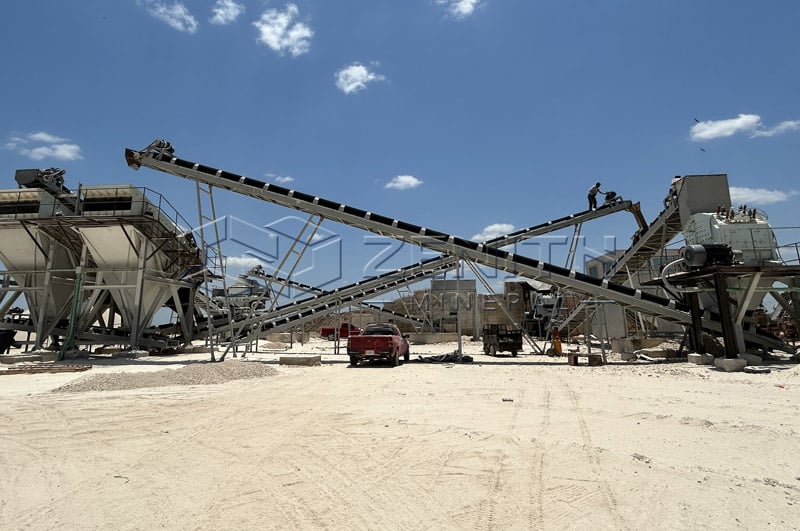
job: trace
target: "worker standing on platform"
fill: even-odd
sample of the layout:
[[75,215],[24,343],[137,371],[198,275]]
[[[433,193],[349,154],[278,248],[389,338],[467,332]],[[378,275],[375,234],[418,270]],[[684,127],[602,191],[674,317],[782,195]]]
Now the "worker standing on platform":
[[672,179],[668,193],[663,200],[665,210],[673,200],[677,197],[679,185],[682,180],[681,176],[676,176]]
[[600,190],[601,183],[599,181],[588,190],[588,194],[589,210],[595,210],[597,207],[597,193],[605,195],[605,193]]

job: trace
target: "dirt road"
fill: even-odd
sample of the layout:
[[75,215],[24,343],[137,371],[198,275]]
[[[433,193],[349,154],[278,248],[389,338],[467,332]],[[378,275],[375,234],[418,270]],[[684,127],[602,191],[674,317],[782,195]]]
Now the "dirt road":
[[688,365],[573,367],[543,357],[491,358],[478,355],[472,365],[407,364],[394,369],[382,366],[349,367],[342,357],[329,357],[322,367],[277,367],[274,356],[263,355],[248,364],[267,363],[277,369],[277,375],[220,384],[103,391],[46,393],[5,397],[0,404],[0,520],[4,529],[455,529],[694,529],[699,528],[792,529],[800,523],[800,373],[794,368],[765,375],[728,374]]

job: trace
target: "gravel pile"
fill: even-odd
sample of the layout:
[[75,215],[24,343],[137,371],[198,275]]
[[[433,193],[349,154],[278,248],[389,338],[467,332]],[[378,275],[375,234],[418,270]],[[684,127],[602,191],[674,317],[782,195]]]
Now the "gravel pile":
[[69,384],[56,388],[52,392],[77,392],[125,390],[180,385],[206,385],[223,383],[233,380],[261,378],[275,375],[278,371],[274,368],[259,362],[247,362],[232,360],[219,363],[202,362],[189,364],[178,369],[168,369],[152,372],[123,372],[107,374],[99,374],[87,376]]

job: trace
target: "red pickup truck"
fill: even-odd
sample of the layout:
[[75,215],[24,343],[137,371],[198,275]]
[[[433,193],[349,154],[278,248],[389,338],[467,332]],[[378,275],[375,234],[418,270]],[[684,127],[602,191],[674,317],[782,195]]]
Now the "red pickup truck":
[[401,355],[404,361],[408,361],[410,356],[410,349],[407,335],[402,334],[398,327],[392,323],[371,323],[366,326],[361,334],[349,337],[347,349],[351,366],[355,366],[361,361],[375,359],[387,359],[393,367],[399,365]]
[[325,338],[332,341],[338,336],[340,338],[347,338],[351,336],[360,334],[363,330],[361,328],[350,323],[342,323],[338,329],[338,334],[336,327],[323,327],[320,333],[321,337]]

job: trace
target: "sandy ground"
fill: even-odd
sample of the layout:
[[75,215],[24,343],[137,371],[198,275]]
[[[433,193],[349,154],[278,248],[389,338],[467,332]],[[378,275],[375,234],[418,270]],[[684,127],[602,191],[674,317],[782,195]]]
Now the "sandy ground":
[[[376,364],[350,368],[344,355],[333,355],[330,342],[315,341],[290,352],[322,354],[321,367],[286,367],[276,362],[290,351],[264,352],[218,364],[204,364],[205,354],[96,361],[88,373],[0,375],[0,527],[4,529],[588,529],[800,529],[800,369],[796,366],[777,367],[769,374],[726,373],[684,363],[639,366],[617,361],[602,367],[569,367],[563,359],[534,355],[492,358],[479,353],[481,344],[464,342],[465,352],[475,356],[472,364],[407,363],[397,368]],[[412,356],[451,352],[456,344],[414,346]]]

